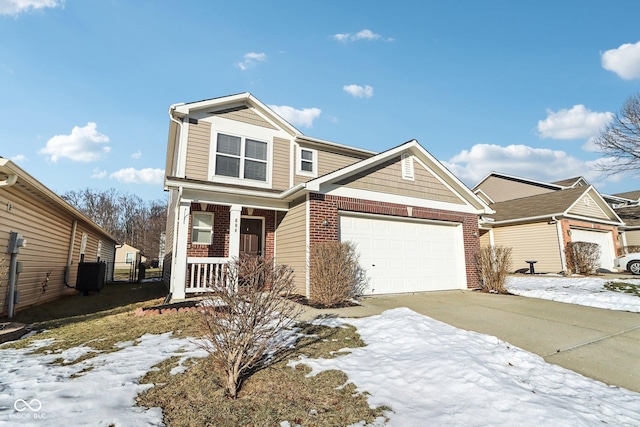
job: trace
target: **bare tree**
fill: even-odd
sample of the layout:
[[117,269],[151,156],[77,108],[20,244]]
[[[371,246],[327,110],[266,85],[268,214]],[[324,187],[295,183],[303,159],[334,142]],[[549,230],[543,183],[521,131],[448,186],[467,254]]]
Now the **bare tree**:
[[640,93],[630,97],[625,102],[620,112],[614,116],[613,120],[605,127],[595,142],[599,150],[605,157],[597,163],[596,168],[601,171],[609,175],[620,173],[636,175],[640,175]]
[[506,287],[506,281],[512,262],[511,256],[512,248],[501,246],[484,246],[478,252],[476,256],[477,263],[481,276],[481,287],[486,291],[493,293],[505,294],[509,292]]
[[292,270],[284,265],[277,265],[271,260],[262,257],[240,256],[227,264],[226,285],[211,284],[214,291],[204,301],[202,315],[205,338],[200,345],[209,353],[215,366],[223,373],[226,390],[231,398],[236,398],[242,383],[252,371],[267,364],[271,357],[287,346],[287,332],[294,324],[300,307],[283,297],[293,292],[293,279]]
[[143,254],[149,258],[158,257],[161,235],[165,228],[166,218],[166,201],[158,200],[147,202],[143,201],[139,196],[119,192],[112,188],[104,191],[86,188],[78,191],[70,191],[61,195],[63,199],[72,205],[116,238],[120,243],[127,243],[141,250]]

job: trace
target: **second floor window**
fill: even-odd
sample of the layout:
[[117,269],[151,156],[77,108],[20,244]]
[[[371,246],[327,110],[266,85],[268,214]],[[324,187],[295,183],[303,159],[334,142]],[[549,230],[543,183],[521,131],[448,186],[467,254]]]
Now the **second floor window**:
[[247,179],[261,181],[267,181],[267,151],[268,145],[266,142],[224,134],[218,134],[217,138],[215,175]]

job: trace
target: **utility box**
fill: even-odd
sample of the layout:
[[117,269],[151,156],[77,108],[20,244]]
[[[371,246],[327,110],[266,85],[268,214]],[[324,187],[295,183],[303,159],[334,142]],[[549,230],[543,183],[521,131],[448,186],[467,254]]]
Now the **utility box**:
[[90,291],[99,292],[104,287],[105,281],[106,264],[103,262],[82,262],[78,264],[76,284],[76,290],[86,293]]

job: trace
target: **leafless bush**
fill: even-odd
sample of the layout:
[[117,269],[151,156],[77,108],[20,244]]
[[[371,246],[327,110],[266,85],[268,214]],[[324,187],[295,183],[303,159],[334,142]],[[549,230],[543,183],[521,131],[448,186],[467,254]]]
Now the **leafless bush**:
[[640,245],[629,245],[631,246],[626,246],[618,248],[618,254],[619,256],[631,253],[636,253],[640,252]]
[[508,292],[505,286],[508,273],[511,268],[511,256],[512,248],[500,246],[484,246],[478,252],[476,257],[481,276],[481,285],[484,290],[495,293],[507,294]]
[[299,308],[284,297],[293,291],[293,271],[285,265],[275,265],[273,260],[260,257],[242,256],[227,263],[227,276],[229,285],[217,288],[203,300],[202,319],[205,338],[200,345],[209,353],[212,361],[224,376],[225,386],[230,397],[236,398],[243,381],[255,370],[266,365],[273,356],[288,346],[287,337],[299,313]]
[[354,245],[349,242],[324,242],[314,244],[311,249],[310,260],[310,301],[325,306],[334,306],[345,302],[362,294],[367,284],[366,274],[359,264],[359,255]]
[[572,272],[578,274],[594,275],[600,266],[600,245],[595,243],[585,242],[569,242],[566,246],[567,267]]

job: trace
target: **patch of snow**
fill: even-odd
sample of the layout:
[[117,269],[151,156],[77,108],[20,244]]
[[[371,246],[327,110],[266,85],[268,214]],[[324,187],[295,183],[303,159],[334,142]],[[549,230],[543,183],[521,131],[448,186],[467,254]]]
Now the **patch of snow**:
[[394,412],[385,413],[390,419],[389,426],[424,425],[426,419],[430,425],[509,425],[531,426],[550,425],[558,426],[591,425],[640,425],[639,394],[623,389],[609,386],[558,366],[546,363],[541,357],[524,351],[494,337],[462,330],[414,312],[406,308],[398,308],[369,318],[318,320],[319,324],[334,325],[338,322],[355,326],[367,346],[358,348],[349,348],[349,354],[333,359],[303,359],[289,362],[290,367],[302,363],[312,368],[311,376],[325,370],[336,369],[343,371],[361,392],[369,392],[368,402],[373,407],[390,406]]
[[549,277],[544,276],[528,276],[524,277],[516,276],[508,277],[506,287],[510,293],[522,296],[545,299],[561,302],[594,307],[615,310],[635,312],[640,312],[640,296],[607,290],[603,287],[608,281],[640,284],[640,279],[621,280],[617,279],[612,280],[587,277],[573,277],[569,278]]

